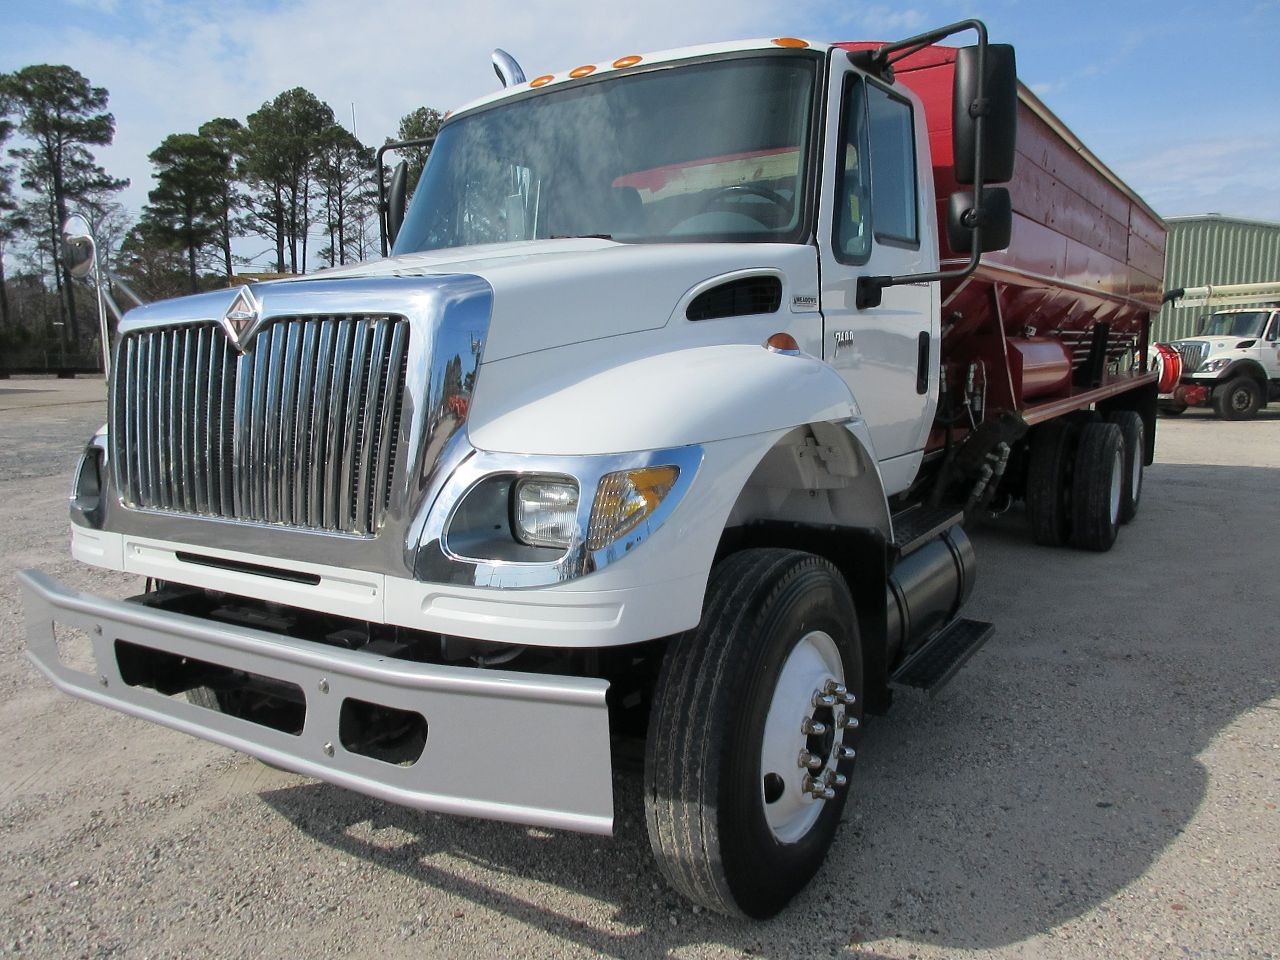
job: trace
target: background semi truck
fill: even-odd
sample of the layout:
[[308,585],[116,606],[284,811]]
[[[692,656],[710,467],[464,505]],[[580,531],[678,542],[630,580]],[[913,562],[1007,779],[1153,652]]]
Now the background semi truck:
[[[987,44],[984,26],[972,20],[890,45],[832,45],[782,38],[620,58],[526,81],[510,57],[495,57],[506,89],[455,112],[442,127],[408,211],[400,176],[387,192],[388,260],[146,306],[123,317],[111,375],[109,419],[80,460],[71,505],[74,556],[146,578],[146,592],[124,603],[75,592],[36,572],[24,573],[31,659],[62,690],[392,802],[433,810],[606,834],[613,829],[613,768],[641,756],[648,835],[660,869],[679,892],[713,909],[764,917],[780,910],[820,867],[849,792],[866,716],[888,709],[894,687],[937,689],[991,631],[960,615],[977,569],[963,521],[1023,502],[1036,541],[1105,551],[1137,507],[1154,440],[1157,374],[1146,369],[1149,317],[1158,306],[1164,230],[1159,218],[1015,79],[1012,48]],[[80,634],[91,644],[97,669],[87,675],[59,657],[59,643]],[[955,50],[934,44],[968,29],[978,45]],[[69,249],[92,268],[90,243],[73,235]]]

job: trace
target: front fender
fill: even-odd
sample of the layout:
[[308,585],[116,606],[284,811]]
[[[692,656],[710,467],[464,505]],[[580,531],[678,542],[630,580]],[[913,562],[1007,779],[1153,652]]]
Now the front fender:
[[779,431],[808,423],[842,421],[860,416],[848,386],[827,364],[811,356],[778,354],[755,344],[708,344],[620,359],[615,354],[626,337],[518,357],[483,365],[468,428],[470,443],[482,450],[550,455],[589,455],[682,446]]

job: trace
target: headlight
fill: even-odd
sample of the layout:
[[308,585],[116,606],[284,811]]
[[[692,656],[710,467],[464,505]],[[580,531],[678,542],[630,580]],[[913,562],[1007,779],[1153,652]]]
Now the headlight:
[[1232,362],[1232,358],[1217,358],[1208,361],[1199,368],[1196,372],[1201,373],[1211,373],[1220,371],[1226,367]]
[[531,546],[568,548],[576,526],[578,491],[576,484],[564,478],[526,477],[517,482],[512,493],[511,510],[512,532],[517,540]]
[[610,473],[600,479],[590,519],[587,544],[589,550],[595,551],[603,549],[629,532],[650,516],[673,487],[679,475],[679,468],[673,465],[663,465]]

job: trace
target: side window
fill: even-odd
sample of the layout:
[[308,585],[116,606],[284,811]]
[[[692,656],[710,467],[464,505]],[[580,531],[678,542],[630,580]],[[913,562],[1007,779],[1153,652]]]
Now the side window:
[[1280,312],[1274,312],[1271,316],[1270,326],[1266,338],[1269,342],[1275,342],[1280,341]]
[[833,246],[836,257],[842,262],[858,264],[867,262],[871,249],[870,208],[870,165],[867,144],[867,115],[864,83],[855,75],[850,75],[846,82],[843,97],[840,147],[843,157],[837,172],[837,183]]
[[867,94],[870,140],[873,221],[876,239],[912,245],[919,244],[916,181],[916,169],[912,111],[909,103],[895,97],[881,87],[868,84]]

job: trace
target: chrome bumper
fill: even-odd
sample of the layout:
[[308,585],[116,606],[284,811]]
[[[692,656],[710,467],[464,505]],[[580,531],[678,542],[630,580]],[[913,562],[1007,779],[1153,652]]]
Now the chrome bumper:
[[[414,663],[351,651],[94,596],[69,589],[36,570],[18,573],[24,594],[30,659],[56,687],[67,693],[255,756],[275,765],[401,805],[433,811],[603,834],[612,832],[613,806],[606,681]],[[294,684],[303,690],[307,706],[302,732],[297,736],[125,683],[117,660],[116,640]],[[413,765],[401,766],[344,750],[339,735],[340,709],[346,698],[422,714],[428,725],[425,749]],[[90,675],[60,660],[54,624],[82,631],[91,639],[96,670]]]

